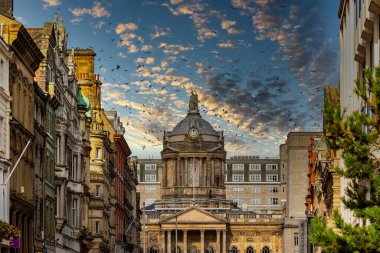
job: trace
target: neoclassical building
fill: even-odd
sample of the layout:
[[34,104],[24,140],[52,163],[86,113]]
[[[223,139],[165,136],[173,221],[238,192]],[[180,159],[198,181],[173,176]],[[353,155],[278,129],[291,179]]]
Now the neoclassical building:
[[281,246],[282,224],[282,212],[268,211],[257,212],[240,209],[232,200],[227,200],[224,182],[224,167],[226,155],[223,132],[216,132],[211,124],[201,117],[198,106],[198,97],[196,93],[192,92],[187,116],[175,126],[171,132],[165,132],[162,156],[161,198],[145,208],[142,222],[143,230],[141,244],[149,252],[177,252],[189,253],[202,252],[221,252],[274,253],[282,252]]

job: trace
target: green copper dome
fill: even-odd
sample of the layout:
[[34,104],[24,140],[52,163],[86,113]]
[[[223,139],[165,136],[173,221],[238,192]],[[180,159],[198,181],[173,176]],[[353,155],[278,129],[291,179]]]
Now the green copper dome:
[[81,90],[78,91],[77,100],[77,105],[78,109],[81,109],[87,111],[90,109],[90,104],[89,100],[86,96],[82,94]]

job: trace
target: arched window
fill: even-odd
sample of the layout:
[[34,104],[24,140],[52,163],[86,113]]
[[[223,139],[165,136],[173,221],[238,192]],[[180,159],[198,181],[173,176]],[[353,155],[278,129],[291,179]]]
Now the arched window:
[[211,247],[209,247],[206,249],[206,253],[214,253],[214,251],[213,247],[209,246]]
[[157,247],[152,247],[149,249],[149,253],[159,253],[159,251]]
[[230,251],[230,253],[239,253],[239,251],[236,246],[233,246]]
[[249,246],[246,250],[246,253],[254,253],[255,252],[253,248],[254,247]]
[[268,249],[270,248],[266,246],[262,249],[262,253],[271,253],[270,249]]

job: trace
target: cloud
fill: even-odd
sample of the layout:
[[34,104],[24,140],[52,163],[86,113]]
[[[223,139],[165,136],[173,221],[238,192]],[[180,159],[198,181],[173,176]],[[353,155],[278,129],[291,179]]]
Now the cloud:
[[96,29],[100,29],[105,26],[106,23],[103,21],[99,21],[95,26]]
[[221,25],[222,29],[227,30],[236,24],[236,21],[228,20],[222,20],[222,21]]
[[61,1],[59,0],[44,0],[42,1],[43,3],[43,8],[45,9],[53,6],[57,6],[61,5]]
[[161,28],[155,25],[152,29],[153,29],[153,33],[151,34],[150,35],[151,39],[155,39],[160,37],[167,36],[171,33],[171,29],[167,27],[165,27]]
[[222,48],[234,49],[236,47],[234,43],[233,45],[233,43],[229,41],[224,41],[226,42],[220,42],[216,45],[219,47]]
[[93,7],[91,9],[87,8],[75,8],[70,10],[73,15],[77,17],[79,17],[87,14],[90,15],[95,18],[105,17],[109,17],[111,16],[109,12],[103,7],[101,2],[96,1],[93,3]]
[[182,45],[172,44],[160,43],[158,47],[162,49],[162,51],[166,54],[170,54],[177,55],[181,52],[194,50],[195,49],[191,46]]
[[119,52],[118,55],[119,57],[125,59],[127,57],[125,53],[121,52]]
[[156,60],[152,57],[147,57],[145,63],[148,64],[153,64],[155,61]]
[[118,34],[118,35],[128,30],[129,31],[133,31],[138,29],[138,26],[134,23],[119,23],[115,29],[116,34]]
[[174,5],[177,4],[181,3],[184,1],[182,0],[170,0],[170,3]]
[[136,53],[138,50],[136,46],[135,45],[131,45],[129,48],[128,52],[131,53]]

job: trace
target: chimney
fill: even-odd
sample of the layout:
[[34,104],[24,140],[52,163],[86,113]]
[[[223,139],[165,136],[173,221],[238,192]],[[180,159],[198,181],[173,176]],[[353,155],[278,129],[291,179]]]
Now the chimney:
[[13,18],[13,0],[1,0],[0,3],[0,14],[6,16],[10,18]]

